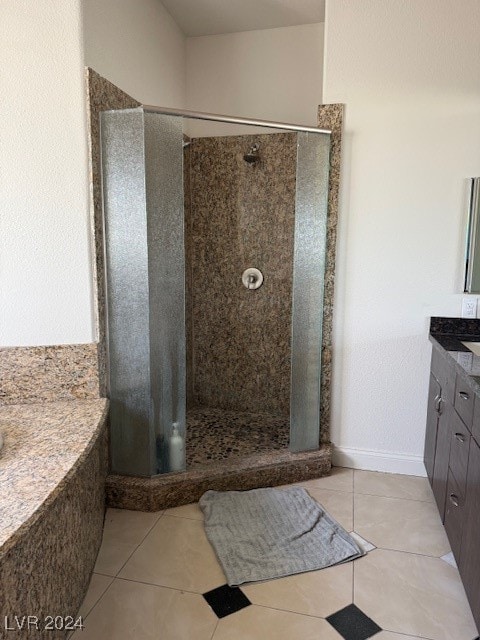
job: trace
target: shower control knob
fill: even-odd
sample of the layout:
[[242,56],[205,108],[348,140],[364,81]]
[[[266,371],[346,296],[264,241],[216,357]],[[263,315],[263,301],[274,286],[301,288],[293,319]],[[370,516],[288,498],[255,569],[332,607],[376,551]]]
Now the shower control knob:
[[263,275],[259,269],[253,268],[248,268],[243,272],[242,277],[242,281],[244,285],[247,289],[254,290],[258,289],[263,283]]

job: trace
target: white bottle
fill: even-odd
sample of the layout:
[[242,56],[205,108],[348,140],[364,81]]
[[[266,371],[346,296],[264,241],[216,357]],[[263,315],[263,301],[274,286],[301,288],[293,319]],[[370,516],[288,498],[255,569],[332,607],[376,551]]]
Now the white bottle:
[[169,469],[171,472],[178,471],[183,471],[185,462],[184,440],[180,433],[178,423],[173,423],[173,427],[169,442]]

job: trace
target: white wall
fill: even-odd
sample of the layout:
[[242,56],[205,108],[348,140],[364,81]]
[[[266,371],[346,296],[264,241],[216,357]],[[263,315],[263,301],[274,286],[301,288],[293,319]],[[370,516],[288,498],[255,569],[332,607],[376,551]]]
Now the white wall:
[[346,102],[346,135],[344,148],[335,310],[332,440],[348,453],[336,459],[348,464],[417,472],[421,472],[429,365],[428,318],[432,315],[460,316],[461,267],[465,218],[464,179],[480,173],[480,3],[476,0],[425,0],[421,2],[390,0],[327,0],[325,43],[324,102]]
[[[86,63],[141,101],[183,107],[185,99],[185,39],[159,0],[8,0],[0,2],[0,51],[2,108],[0,114],[0,346],[11,346],[90,342],[96,339],[93,311],[86,133],[85,98],[83,68]],[[84,53],[82,17],[85,25],[85,49]]]
[[61,2],[49,0],[3,0],[0,4],[0,92],[2,104],[0,114],[0,346],[90,342],[93,338],[92,313],[92,287],[88,213],[86,135],[83,77],[83,58],[79,1]]
[[[322,101],[323,27],[322,23],[290,27],[187,38],[187,104],[189,109],[194,110],[311,125],[316,125],[317,107]],[[233,132],[231,128],[223,130],[224,134]],[[214,135],[221,135],[218,126]]]
[[148,104],[181,108],[185,106],[185,38],[175,22],[159,0],[84,0],[85,56],[85,64],[89,66],[139,101]]

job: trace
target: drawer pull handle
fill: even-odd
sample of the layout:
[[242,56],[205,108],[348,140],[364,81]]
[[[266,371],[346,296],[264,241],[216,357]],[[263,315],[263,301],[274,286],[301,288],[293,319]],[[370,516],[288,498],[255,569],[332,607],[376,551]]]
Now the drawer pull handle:
[[467,392],[461,391],[459,393],[460,397],[464,400],[468,400],[469,398],[469,394]]
[[455,433],[455,438],[462,443],[465,443],[466,439],[464,435],[460,433]]
[[458,496],[452,493],[449,497],[452,504],[456,507],[460,506],[459,505],[459,500]]
[[442,404],[443,400],[441,396],[437,395],[435,398],[434,403],[435,401],[435,410],[440,416],[442,413]]

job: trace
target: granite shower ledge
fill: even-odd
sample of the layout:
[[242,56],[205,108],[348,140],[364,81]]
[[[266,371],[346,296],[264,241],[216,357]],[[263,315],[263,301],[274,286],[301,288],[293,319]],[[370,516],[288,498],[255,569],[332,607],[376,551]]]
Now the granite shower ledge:
[[88,457],[91,450],[96,445],[105,425],[108,403],[107,399],[97,399],[22,405],[11,405],[0,407],[0,431],[4,436],[4,446],[0,454],[0,559],[25,536],[60,494]]

